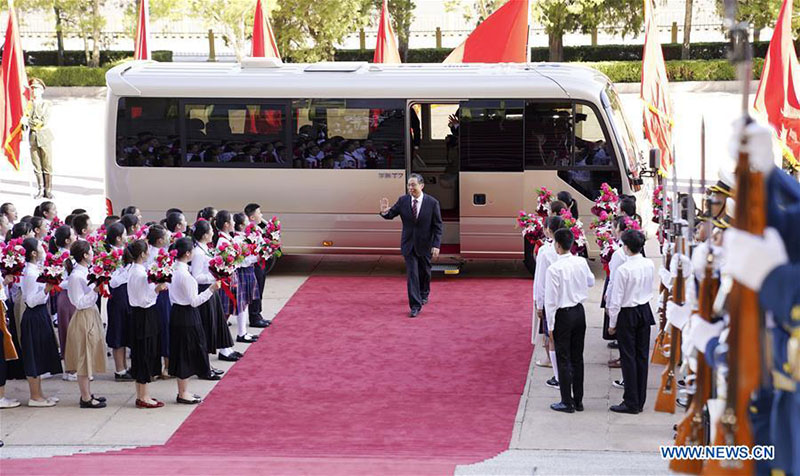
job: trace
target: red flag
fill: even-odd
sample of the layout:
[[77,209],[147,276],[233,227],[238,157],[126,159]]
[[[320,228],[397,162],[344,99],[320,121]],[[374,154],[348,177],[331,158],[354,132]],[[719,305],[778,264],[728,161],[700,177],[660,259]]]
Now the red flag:
[[393,31],[388,10],[387,0],[383,0],[377,35],[377,41],[373,59],[373,63],[401,63],[397,40]]
[[135,37],[134,60],[147,60],[151,59],[150,46],[148,39],[149,35],[149,9],[147,0],[140,0],[139,11]]
[[485,19],[468,37],[464,42],[451,52],[443,63],[491,63],[512,62],[523,63],[528,61],[528,48],[527,43],[528,37],[529,15],[528,0],[508,0],[508,2]]
[[644,130],[645,136],[652,146],[659,149],[661,153],[661,164],[660,169],[662,174],[667,174],[673,162],[673,154],[671,137],[673,124],[673,107],[669,92],[669,85],[661,45],[658,39],[658,29],[653,17],[651,0],[644,0],[645,35],[642,66],[640,96],[644,103]]
[[30,100],[30,89],[24,65],[24,60],[16,17],[12,1],[9,1],[9,15],[2,60],[3,106],[3,145],[4,153],[15,170],[20,170],[20,143],[22,136],[22,118],[26,115],[28,104]]
[[280,59],[280,55],[274,35],[271,26],[263,12],[261,0],[258,0],[255,11],[252,41],[252,46],[251,57],[270,57]]
[[765,60],[760,82],[754,103],[754,108],[764,115],[773,128],[782,146],[784,159],[796,168],[800,168],[800,109],[800,101],[798,97],[798,86],[794,83],[800,79],[800,67],[793,43],[791,24],[793,0],[785,0],[781,8]]

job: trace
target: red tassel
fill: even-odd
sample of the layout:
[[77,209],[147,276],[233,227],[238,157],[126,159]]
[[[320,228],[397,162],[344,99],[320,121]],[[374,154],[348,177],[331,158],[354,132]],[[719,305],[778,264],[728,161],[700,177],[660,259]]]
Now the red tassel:
[[220,280],[222,289],[223,291],[231,302],[233,307],[233,313],[231,314],[236,314],[237,303],[234,295],[231,290],[230,283],[230,278],[224,278]]

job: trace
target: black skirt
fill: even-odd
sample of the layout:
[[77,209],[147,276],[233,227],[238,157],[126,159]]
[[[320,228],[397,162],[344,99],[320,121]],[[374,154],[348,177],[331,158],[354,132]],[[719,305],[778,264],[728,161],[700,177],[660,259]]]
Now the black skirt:
[[[23,363],[23,358],[16,325],[16,320],[14,314],[14,301],[10,298],[5,302],[6,306],[6,311],[7,327],[11,335],[13,344],[18,353],[18,359],[10,361],[4,361],[3,365],[4,367],[4,381],[9,380],[20,379],[24,380],[26,378]],[[0,353],[0,359],[2,359],[4,354]]]
[[137,383],[144,384],[151,382],[155,376],[159,376],[162,370],[161,361],[160,320],[155,305],[148,308],[131,307],[131,318],[128,336],[131,350],[131,364],[130,373]]
[[123,284],[115,288],[111,288],[110,296],[107,302],[107,313],[108,321],[106,337],[106,343],[112,350],[129,346],[127,334],[128,332],[131,310],[128,299],[127,284]]
[[190,306],[172,304],[170,319],[170,345],[169,374],[181,379],[185,379],[195,375],[204,377],[210,375],[210,367],[205,336],[198,309]]
[[[200,315],[201,321],[206,339],[206,346],[209,354],[214,354],[219,349],[229,348],[233,346],[233,340],[227,323],[227,319],[222,306],[218,292],[215,292],[210,299],[197,308]],[[210,285],[202,283],[199,287],[199,293],[205,291]]]
[[169,346],[170,314],[171,304],[168,291],[164,291],[160,293],[159,292],[155,306],[159,315],[161,343],[161,356],[169,358]]
[[26,307],[20,323],[22,353],[24,370],[27,377],[38,377],[45,373],[58,374],[62,372],[61,360],[48,306],[47,303],[32,308]]

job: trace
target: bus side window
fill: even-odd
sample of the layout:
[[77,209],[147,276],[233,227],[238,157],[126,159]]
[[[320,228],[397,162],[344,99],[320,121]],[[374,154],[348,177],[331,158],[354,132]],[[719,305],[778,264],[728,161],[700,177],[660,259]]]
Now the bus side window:
[[571,167],[557,171],[560,177],[587,198],[593,200],[599,196],[602,183],[607,183],[619,191],[622,185],[621,175],[615,159],[613,145],[608,139],[608,132],[601,126],[601,122],[594,109],[586,104],[576,103],[574,124],[575,136],[575,148],[574,161]]
[[572,161],[572,104],[568,102],[528,101],[525,107],[525,169],[533,169],[567,167],[571,165]]
[[405,169],[404,136],[404,120],[405,100],[357,99],[301,99],[292,101],[292,139],[291,164],[292,168],[355,169]]
[[521,172],[523,168],[524,144],[524,107],[522,101],[514,100],[475,100],[461,103],[459,123],[460,136],[459,141],[461,165],[461,171]]
[[118,99],[116,161],[118,165],[128,167],[174,167],[180,165],[180,142],[178,132],[178,104],[177,99],[125,97]]
[[254,102],[199,101],[190,100],[184,104],[183,118],[185,122],[186,145],[185,160],[188,165],[215,167],[227,166],[236,167],[291,167],[285,143],[287,117],[285,105]]

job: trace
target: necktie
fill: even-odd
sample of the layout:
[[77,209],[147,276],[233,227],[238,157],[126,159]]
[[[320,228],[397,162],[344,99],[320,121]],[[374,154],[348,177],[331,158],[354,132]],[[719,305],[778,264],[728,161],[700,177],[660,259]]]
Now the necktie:
[[415,220],[416,219],[418,215],[418,199],[414,198],[412,204],[412,211],[414,215]]

